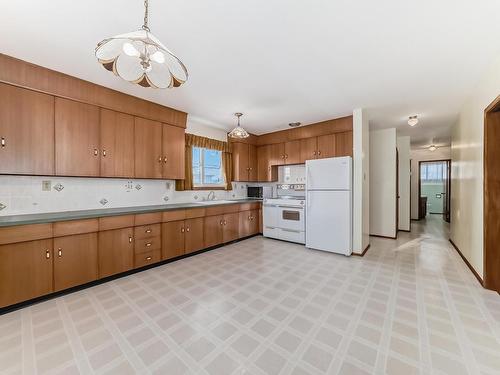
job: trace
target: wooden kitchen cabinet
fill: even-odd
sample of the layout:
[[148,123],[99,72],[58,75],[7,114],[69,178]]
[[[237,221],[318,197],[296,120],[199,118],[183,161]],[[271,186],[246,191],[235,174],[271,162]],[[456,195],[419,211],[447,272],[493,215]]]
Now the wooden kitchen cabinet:
[[336,151],[335,156],[353,156],[353,133],[352,131],[349,131],[345,132],[338,133],[337,132],[335,142],[336,140]]
[[223,221],[222,242],[225,243],[230,242],[239,239],[239,212],[223,214]]
[[185,129],[179,127],[163,124],[162,131],[162,151],[163,163],[162,170],[163,178],[168,179],[185,179]]
[[48,294],[53,292],[53,262],[52,239],[39,240],[5,245],[0,246],[0,308]]
[[259,214],[258,210],[252,210],[250,211],[243,211],[239,213],[239,237],[241,238],[250,236],[259,233]]
[[185,220],[185,246],[184,250],[185,254],[188,254],[200,250],[204,248],[204,218],[202,217]]
[[327,134],[329,135],[324,135],[317,137],[317,158],[330,158],[336,156],[336,134]]
[[185,229],[184,220],[180,220],[176,221],[173,221],[162,224],[162,260],[171,259],[183,255],[184,255],[185,243]]
[[135,178],[163,178],[163,170],[162,141],[162,133],[163,127],[162,123],[145,119],[139,117],[135,117],[135,124],[134,128],[135,132]]
[[304,164],[306,160],[312,160],[317,158],[317,137],[313,137],[309,138],[305,138],[300,140],[300,162]]
[[106,109],[100,109],[100,141],[101,147],[100,154],[100,177],[134,177],[134,118],[133,116]]
[[97,233],[90,233],[86,234],[74,235],[54,238],[54,291],[62,290],[93,281],[98,278],[98,237]]
[[254,182],[258,180],[258,172],[257,151],[257,147],[254,145],[243,143],[236,142],[232,143],[233,161],[233,180],[235,181]]
[[284,150],[285,164],[289,165],[290,164],[297,164],[301,163],[301,141],[299,140],[295,140],[293,141],[289,141],[284,143]]
[[222,215],[217,215],[215,216],[209,216],[205,217],[204,222],[204,247],[206,248],[218,245],[223,243],[223,228],[224,220]]
[[67,176],[89,176],[96,177],[100,175],[100,112],[98,107],[91,105],[60,98],[55,98],[55,171],[56,175]]
[[284,165],[285,163],[285,144],[283,143],[279,143],[275,144],[272,144],[271,147],[270,153],[271,161],[271,165],[277,165],[275,166]]
[[262,146],[258,146],[257,150],[258,158],[258,182],[270,182],[277,181],[278,178],[277,167],[272,164],[273,160],[271,156],[271,151],[272,145],[266,145]]
[[7,174],[54,175],[54,97],[44,94],[0,83],[0,173]]
[[99,278],[102,278],[130,270],[134,268],[134,227],[120,229],[103,231],[98,233],[98,262]]

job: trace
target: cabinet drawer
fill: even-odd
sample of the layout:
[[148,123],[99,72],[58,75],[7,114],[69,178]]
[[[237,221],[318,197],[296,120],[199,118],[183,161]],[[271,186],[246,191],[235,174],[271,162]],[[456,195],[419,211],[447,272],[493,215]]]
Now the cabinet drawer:
[[160,212],[153,212],[155,213],[151,213],[139,214],[135,215],[135,225],[138,226],[150,224],[160,223],[162,220],[162,213]]
[[184,210],[167,211],[163,212],[162,217],[162,221],[165,222],[170,222],[175,221],[184,220],[186,216],[186,210],[182,209]]
[[148,238],[142,239],[136,239],[135,242],[135,253],[137,254],[147,252],[154,250],[161,249],[161,239],[160,235],[155,237]]
[[35,240],[50,238],[53,236],[53,231],[52,224],[34,224],[30,225],[25,225],[5,227],[0,228],[0,245]]
[[187,209],[186,212],[186,219],[197,218],[206,216],[206,212],[205,208],[195,208],[191,209]]
[[154,250],[148,252],[139,254],[135,254],[134,265],[135,268],[139,268],[142,267],[159,262],[160,260],[161,262],[161,250]]
[[78,220],[59,222],[54,223],[53,228],[53,233],[54,237],[60,237],[65,236],[82,234],[89,233],[98,232],[99,228],[99,224],[98,219],[85,219],[83,220]]
[[254,202],[252,203],[244,203],[240,205],[240,207],[239,211],[246,211],[259,209],[261,204],[258,202]]
[[141,239],[156,237],[161,235],[161,224],[151,224],[153,225],[136,226],[134,229],[134,235],[136,240]]
[[134,227],[134,215],[125,215],[123,216],[116,216],[99,218],[99,230],[101,231],[117,229],[123,228]]

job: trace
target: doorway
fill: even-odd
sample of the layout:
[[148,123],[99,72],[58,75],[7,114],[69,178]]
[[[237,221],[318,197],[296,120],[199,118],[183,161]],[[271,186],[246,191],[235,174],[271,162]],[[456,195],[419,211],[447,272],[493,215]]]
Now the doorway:
[[441,215],[444,221],[450,223],[450,201],[451,181],[450,177],[451,171],[451,160],[446,159],[444,160],[420,161],[419,164],[419,205],[418,209],[419,213],[419,219],[423,219],[430,215]]
[[483,251],[484,287],[490,289],[494,290],[500,293],[500,250],[499,246],[500,240],[500,152],[498,146],[500,143],[500,96],[498,96],[494,102],[485,110],[484,135],[484,199],[483,203],[484,211],[484,246]]

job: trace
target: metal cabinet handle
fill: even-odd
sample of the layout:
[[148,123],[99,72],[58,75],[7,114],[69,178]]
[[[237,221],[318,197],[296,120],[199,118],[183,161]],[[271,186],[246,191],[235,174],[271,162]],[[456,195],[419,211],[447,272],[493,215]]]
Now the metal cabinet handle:
[[58,257],[62,257],[62,248],[59,248],[58,251]]
[[224,221],[224,225],[227,225],[227,221],[225,219]]
[[184,233],[185,231],[184,227],[181,228],[181,233]]
[[107,154],[105,149],[103,149],[102,152],[103,157],[106,157]]
[[99,154],[99,150],[96,148],[94,148],[94,156],[98,156]]
[[158,161],[160,164],[162,162],[162,158],[163,157],[159,156]]
[[189,232],[190,230],[190,228],[188,226],[186,229],[186,232]]
[[1,141],[0,143],[2,148],[6,146],[6,141],[4,137],[1,137]]
[[314,150],[313,155],[316,156],[317,152],[315,151]]
[[144,232],[146,233],[150,233],[153,231],[150,229],[148,229]]
[[148,261],[152,260],[152,258],[153,257],[149,256],[144,259]]
[[220,224],[221,225],[223,225],[223,221],[221,219]]
[[319,149],[318,151],[318,155],[321,155],[321,151]]
[[48,250],[46,250],[46,259],[50,259],[50,251]]
[[167,159],[166,155],[163,159],[163,162],[166,163],[167,163]]
[[133,236],[129,236],[129,243],[132,243],[133,238],[131,237]]
[[147,247],[149,247],[153,244],[151,243],[146,243],[145,246]]

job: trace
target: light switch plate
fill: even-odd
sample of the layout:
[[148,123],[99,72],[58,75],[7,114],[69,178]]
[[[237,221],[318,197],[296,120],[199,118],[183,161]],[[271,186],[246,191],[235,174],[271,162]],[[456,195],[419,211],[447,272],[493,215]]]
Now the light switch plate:
[[52,185],[51,186],[51,181],[49,180],[46,180],[42,181],[42,191],[51,191]]

